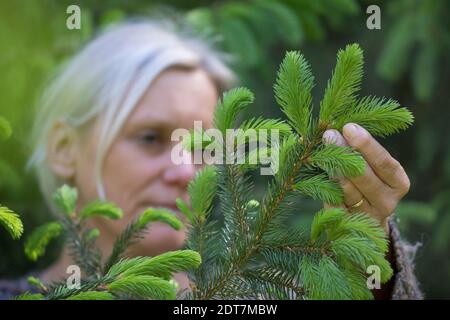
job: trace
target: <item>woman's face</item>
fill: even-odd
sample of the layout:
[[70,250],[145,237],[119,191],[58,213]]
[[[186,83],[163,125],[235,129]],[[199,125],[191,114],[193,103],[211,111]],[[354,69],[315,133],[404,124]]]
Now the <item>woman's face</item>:
[[[171,142],[171,133],[178,128],[192,129],[195,120],[201,120],[204,128],[211,127],[215,105],[218,98],[218,94],[214,84],[205,71],[198,69],[171,68],[162,73],[152,84],[128,118],[107,153],[103,165],[103,180],[107,198],[123,209],[125,218],[113,222],[100,217],[92,221],[92,226],[98,228],[102,235],[99,239],[99,244],[109,249],[114,240],[132,219],[148,207],[165,207],[176,209],[175,201],[178,196],[188,202],[187,185],[194,175],[197,168],[193,165],[175,165],[171,160],[171,149],[177,142]],[[82,140],[74,179],[80,195],[80,206],[97,198],[94,176],[94,166],[98,142],[99,123],[95,123]],[[143,240],[130,249],[129,255],[155,255],[165,251],[179,249],[185,240],[186,230],[176,231],[161,223],[153,223]]]

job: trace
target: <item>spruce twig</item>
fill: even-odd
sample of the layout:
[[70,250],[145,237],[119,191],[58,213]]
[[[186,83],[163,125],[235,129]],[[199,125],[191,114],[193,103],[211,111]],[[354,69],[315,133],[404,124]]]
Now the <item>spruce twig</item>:
[[[19,299],[114,299],[118,298],[143,299],[172,299],[176,297],[176,285],[170,278],[173,272],[188,271],[192,289],[186,297],[197,299],[371,299],[372,294],[366,285],[365,274],[368,266],[375,265],[380,268],[382,284],[392,276],[392,269],[385,257],[389,242],[378,222],[363,213],[348,214],[343,208],[325,208],[315,214],[310,229],[286,228],[284,221],[289,215],[290,199],[300,193],[335,205],[343,202],[342,188],[329,178],[334,175],[357,176],[364,172],[365,162],[361,155],[351,148],[322,144],[322,136],[326,129],[341,129],[346,122],[353,121],[365,126],[374,136],[386,136],[407,128],[414,121],[411,113],[394,101],[381,98],[357,96],[362,78],[363,57],[361,48],[355,43],[338,52],[337,63],[322,100],[318,118],[313,118],[311,93],[314,83],[312,72],[305,58],[299,52],[288,52],[282,64],[274,87],[276,99],[288,120],[252,118],[242,122],[238,129],[280,130],[281,143],[271,142],[264,147],[273,155],[278,153],[278,171],[271,180],[261,203],[250,197],[254,186],[248,172],[259,166],[243,164],[227,164],[219,166],[205,166],[189,184],[190,205],[177,198],[177,206],[189,219],[187,250],[170,252],[154,257],[123,258],[127,248],[138,241],[152,221],[162,221],[177,229],[182,225],[173,214],[162,208],[152,208],[145,211],[125,229],[114,244],[113,251],[102,268],[93,252],[93,242],[98,235],[98,230],[84,230],[84,220],[96,215],[118,219],[122,212],[111,204],[95,203],[82,210],[80,214],[75,214],[76,190],[62,186],[54,199],[65,214],[62,224],[55,223],[69,233],[68,243],[73,247],[72,254],[85,259],[81,264],[87,276],[79,288],[70,289],[63,283],[55,284],[40,296],[25,294]],[[218,103],[214,118],[214,126],[223,133],[236,126],[237,117],[254,99],[253,94],[246,88],[236,88],[226,93]],[[192,132],[190,139],[183,145],[191,150],[214,146],[220,148],[224,157],[238,155],[238,145],[229,150],[220,142],[212,142],[204,133]],[[29,245],[28,250],[35,258],[43,254],[45,246],[52,237],[44,237],[46,226],[35,237],[36,247]],[[217,195],[225,223],[221,224],[210,216]],[[244,145],[250,142],[241,131],[235,138],[244,138]],[[246,159],[260,156],[246,151]]]
[[[322,134],[329,128],[341,129],[347,121],[356,121],[365,126],[375,136],[386,136],[408,127],[414,121],[411,113],[394,101],[371,97],[358,99],[357,94],[362,78],[363,56],[359,45],[353,44],[338,52],[337,63],[320,106],[319,119],[313,119],[311,90],[314,82],[309,64],[300,53],[290,51],[282,62],[275,87],[276,99],[288,119],[291,134],[283,137],[281,145],[270,145],[271,151],[280,153],[279,170],[271,182],[258,210],[248,210],[246,205],[252,186],[245,172],[252,168],[229,163],[217,168],[221,206],[225,221],[222,227],[212,227],[211,234],[220,235],[223,241],[213,247],[203,247],[202,254],[210,257],[190,276],[195,283],[192,298],[201,299],[249,297],[366,299],[371,297],[370,291],[365,287],[364,268],[371,264],[378,265],[383,272],[382,281],[387,281],[392,274],[392,269],[384,258],[388,240],[377,222],[363,214],[347,215],[343,209],[324,209],[315,215],[309,238],[292,235],[283,236],[283,219],[287,217],[288,200],[300,192],[308,196],[335,204],[343,203],[342,188],[328,177],[338,174],[345,176],[358,176],[364,172],[365,161],[360,154],[350,148],[322,144]],[[234,125],[239,112],[254,99],[250,91],[244,88],[237,88],[225,94],[218,104],[214,125],[223,132]],[[204,215],[193,210],[194,216],[191,237],[202,239],[198,233],[208,222]],[[205,142],[185,144],[185,146],[204,149]],[[246,121],[244,127],[250,128],[261,119]],[[222,154],[236,154],[236,148],[231,151],[225,149]],[[194,250],[199,245],[191,241],[188,246]],[[268,121],[276,130],[277,121]],[[202,220],[195,220],[195,214],[201,214]],[[190,140],[197,138],[192,134]]]

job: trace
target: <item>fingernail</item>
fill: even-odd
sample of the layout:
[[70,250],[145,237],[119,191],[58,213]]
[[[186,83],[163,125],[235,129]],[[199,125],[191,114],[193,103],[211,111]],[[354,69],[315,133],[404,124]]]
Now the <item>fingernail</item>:
[[343,129],[344,136],[347,138],[352,139],[358,135],[359,133],[359,127],[357,124],[349,123],[351,124],[346,124]]
[[335,143],[337,139],[335,132],[332,130],[328,130],[324,132],[323,137],[323,141],[326,145],[327,144]]

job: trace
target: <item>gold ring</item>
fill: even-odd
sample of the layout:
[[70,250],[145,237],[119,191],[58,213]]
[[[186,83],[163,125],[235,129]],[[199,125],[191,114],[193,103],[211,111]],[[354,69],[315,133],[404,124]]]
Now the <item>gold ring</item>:
[[360,201],[353,205],[348,208],[353,209],[360,207],[363,203],[364,201],[364,199],[363,197]]

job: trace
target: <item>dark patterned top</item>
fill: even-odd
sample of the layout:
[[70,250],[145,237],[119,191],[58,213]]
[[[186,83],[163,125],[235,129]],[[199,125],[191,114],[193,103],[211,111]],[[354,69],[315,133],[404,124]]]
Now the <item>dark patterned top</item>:
[[[409,244],[402,240],[396,223],[392,220],[389,221],[391,235],[390,233],[394,263],[393,267],[394,271],[392,293],[390,298],[393,300],[420,300],[424,298],[423,294],[419,288],[419,284],[414,274],[414,258],[419,244],[413,245]],[[0,281],[0,300],[10,299],[26,292],[35,292],[34,288],[27,283],[26,276],[17,280],[11,281]]]
[[16,280],[0,280],[0,300],[8,300],[13,298],[26,292],[37,293],[34,287],[28,284],[27,279],[31,274]]
[[391,240],[393,248],[393,256],[395,260],[394,270],[395,268],[394,281],[394,285],[391,298],[393,300],[420,300],[424,299],[424,296],[420,289],[418,281],[414,273],[414,261],[415,255],[420,243],[412,245],[402,240],[398,228],[393,220],[389,221],[391,233]]

